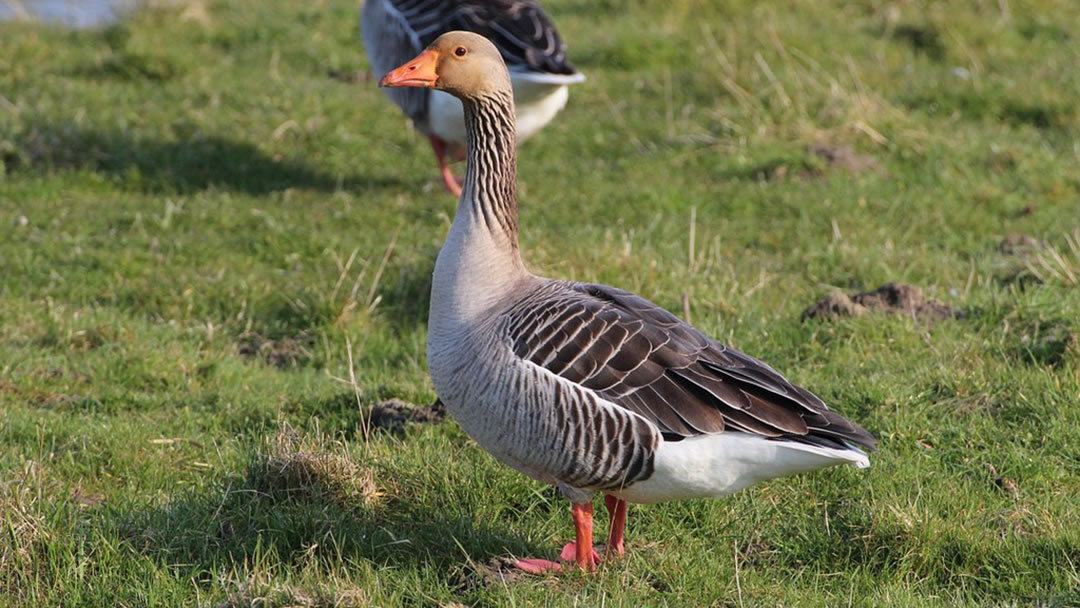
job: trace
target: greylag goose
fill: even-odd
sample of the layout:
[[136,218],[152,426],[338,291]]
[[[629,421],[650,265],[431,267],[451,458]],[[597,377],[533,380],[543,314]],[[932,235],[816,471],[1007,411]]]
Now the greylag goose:
[[[518,241],[515,130],[511,80],[497,48],[481,36],[463,31],[443,34],[413,60],[383,76],[380,86],[433,88],[458,97],[464,104],[467,148],[465,181],[452,225],[434,268],[427,346],[428,363],[433,384],[447,408],[471,437],[499,460],[533,478],[556,486],[571,502],[577,540],[564,546],[560,559],[591,571],[600,560],[592,545],[592,496],[603,492],[611,520],[605,556],[622,555],[627,502],[642,503],[726,495],[760,481],[844,463],[868,467],[868,456],[856,446],[874,450],[877,444],[872,434],[827,408],[817,396],[791,383],[763,362],[714,341],[665,310],[640,297],[612,287],[543,278],[530,273],[522,262]],[[535,573],[561,569],[560,562],[522,558],[516,565]]]
[[[372,68],[378,74],[382,74],[412,58],[442,33],[452,30],[466,30],[485,36],[494,42],[509,68],[516,108],[517,141],[521,142],[541,129],[565,106],[568,96],[567,85],[585,80],[566,59],[566,46],[540,6],[533,0],[365,0],[362,11],[362,29],[365,46]],[[428,138],[437,159],[444,184],[456,197],[461,195],[461,186],[448,168],[447,155],[456,149],[459,153],[466,141],[465,125],[461,103],[454,97],[436,89],[393,89],[386,93],[412,121],[415,127]]]

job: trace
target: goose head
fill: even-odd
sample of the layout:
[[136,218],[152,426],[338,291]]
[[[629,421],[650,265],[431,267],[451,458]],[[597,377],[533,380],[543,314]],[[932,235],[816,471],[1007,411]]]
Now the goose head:
[[383,76],[378,85],[385,87],[407,87],[430,88],[444,91],[462,99],[472,99],[492,96],[498,93],[511,91],[511,82],[503,59],[497,48],[483,36],[463,31],[452,31],[442,35],[415,58]]

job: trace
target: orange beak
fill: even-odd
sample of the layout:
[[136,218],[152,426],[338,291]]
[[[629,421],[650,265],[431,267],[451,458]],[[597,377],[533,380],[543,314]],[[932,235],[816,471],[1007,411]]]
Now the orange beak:
[[429,49],[424,51],[412,60],[386,74],[379,82],[379,86],[386,87],[411,87],[434,88],[438,79],[436,69],[439,59],[439,55],[437,51]]

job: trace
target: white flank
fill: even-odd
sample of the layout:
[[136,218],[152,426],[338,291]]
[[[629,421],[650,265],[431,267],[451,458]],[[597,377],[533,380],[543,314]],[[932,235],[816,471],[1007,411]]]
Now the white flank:
[[444,141],[464,146],[466,141],[464,117],[462,102],[448,93],[436,90],[431,90],[428,105],[428,125],[430,132]]
[[866,454],[856,449],[832,449],[791,442],[769,440],[759,436],[736,432],[725,432],[719,434],[694,437],[675,442],[662,442],[656,454],[654,474],[648,479],[637,483],[614,495],[634,503],[650,503],[693,498],[724,496],[764,480],[807,472],[839,464],[852,464],[860,468],[869,467],[869,461]]
[[519,79],[511,72],[511,80],[514,92],[517,135],[518,144],[525,140],[548,124],[567,103],[569,91],[565,85],[546,84],[527,79]]

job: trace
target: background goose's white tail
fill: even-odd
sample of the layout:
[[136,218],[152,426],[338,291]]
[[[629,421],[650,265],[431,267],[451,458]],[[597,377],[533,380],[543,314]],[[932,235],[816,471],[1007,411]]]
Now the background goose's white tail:
[[869,459],[865,453],[853,447],[835,449],[788,441],[779,441],[739,432],[725,432],[688,438],[681,441],[662,443],[656,453],[654,474],[648,479],[637,483],[616,495],[631,502],[650,503],[691,498],[724,496],[764,480],[807,472],[839,464],[851,464],[859,468],[869,467]]
[[[510,73],[515,100],[517,139],[520,143],[542,129],[566,105],[569,93],[566,84],[585,80],[582,74],[566,75],[541,74],[513,71]],[[430,133],[445,141],[461,145],[465,143],[465,130],[462,105],[458,99],[441,91],[431,91],[427,117]]]
[[559,74],[539,72],[521,69],[515,69],[511,68],[509,69],[512,80],[517,81],[526,81],[539,84],[556,85],[566,85],[580,83],[585,81],[585,75],[581,73],[565,74]]

